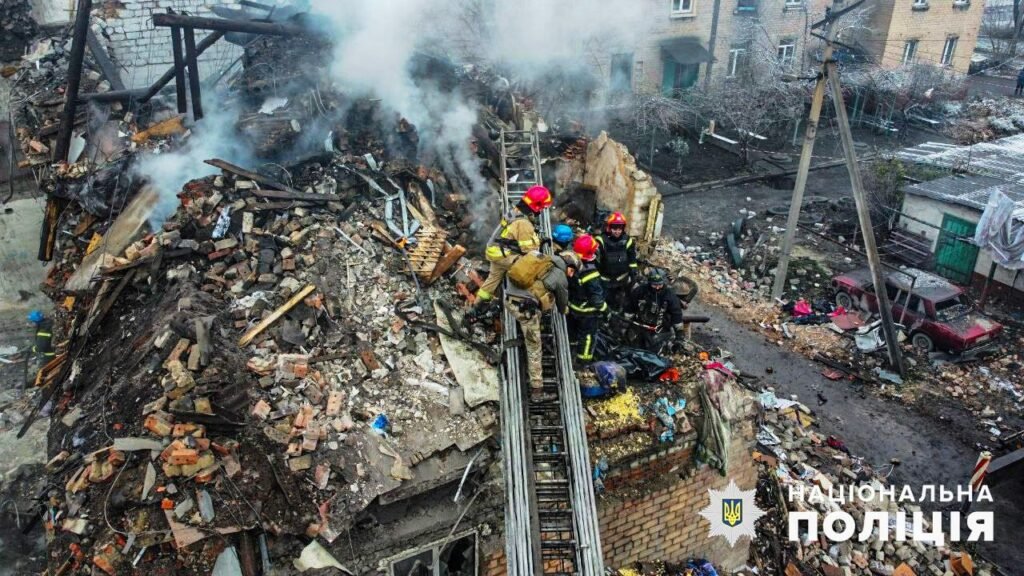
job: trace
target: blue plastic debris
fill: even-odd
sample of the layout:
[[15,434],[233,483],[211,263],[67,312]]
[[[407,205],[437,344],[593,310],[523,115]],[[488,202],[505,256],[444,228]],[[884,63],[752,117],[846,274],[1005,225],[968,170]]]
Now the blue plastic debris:
[[376,416],[371,425],[371,429],[376,433],[382,436],[387,436],[390,425],[389,419],[385,414],[381,413]]

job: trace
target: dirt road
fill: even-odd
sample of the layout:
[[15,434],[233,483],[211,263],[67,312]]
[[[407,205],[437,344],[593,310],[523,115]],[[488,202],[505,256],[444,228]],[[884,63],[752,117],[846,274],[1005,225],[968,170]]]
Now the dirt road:
[[[841,438],[854,454],[862,456],[875,465],[885,465],[894,457],[903,463],[896,467],[889,479],[894,486],[910,485],[918,495],[923,484],[943,484],[950,487],[965,484],[977,457],[975,448],[964,443],[955,425],[922,415],[903,405],[854,388],[846,381],[834,382],[821,376],[822,366],[802,356],[770,343],[758,333],[734,321],[718,309],[698,303],[689,308],[690,313],[709,315],[713,320],[694,335],[698,342],[712,349],[719,346],[732,352],[737,368],[760,378],[762,385],[773,387],[780,398],[795,395],[815,411],[821,432]],[[995,542],[981,545],[981,553],[1014,574],[1024,562],[1024,547],[1020,546],[1024,532],[1024,482],[1019,480],[993,489],[994,503],[974,506],[974,510],[995,509]],[[826,400],[820,405],[818,393]]]

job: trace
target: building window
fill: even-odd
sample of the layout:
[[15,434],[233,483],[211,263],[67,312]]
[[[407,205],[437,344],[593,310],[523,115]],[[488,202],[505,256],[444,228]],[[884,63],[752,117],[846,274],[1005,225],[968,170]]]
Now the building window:
[[479,574],[479,569],[476,533],[473,531],[462,535],[451,541],[445,540],[439,541],[417,550],[404,553],[386,560],[389,567],[388,576],[439,576],[443,574]]
[[785,0],[785,8],[790,9],[799,8],[803,6],[803,0]]
[[745,47],[735,47],[730,49],[727,70],[727,77],[734,77],[744,69],[747,50]]
[[795,40],[791,39],[785,39],[780,42],[777,51],[777,56],[779,64],[784,68],[788,69],[792,66],[795,60]]
[[904,65],[912,64],[915,60],[918,46],[918,39],[907,40],[905,44],[901,63]]
[[692,15],[694,11],[694,0],[671,0],[671,16],[681,16]]
[[941,65],[947,66],[952,64],[953,59],[958,41],[958,37],[948,37],[945,42],[941,58]]
[[614,93],[624,93],[632,90],[633,72],[633,53],[621,53],[612,55],[610,70],[610,90]]
[[737,0],[737,5],[736,12],[739,14],[752,14],[757,12],[758,4],[757,0]]

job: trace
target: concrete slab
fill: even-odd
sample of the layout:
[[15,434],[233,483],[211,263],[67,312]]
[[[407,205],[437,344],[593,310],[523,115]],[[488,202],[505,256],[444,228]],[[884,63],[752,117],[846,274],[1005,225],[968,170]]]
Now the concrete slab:
[[38,290],[48,271],[48,266],[37,260],[39,233],[46,201],[42,198],[27,198],[13,201],[0,208],[0,312],[16,312],[49,305],[49,300]]

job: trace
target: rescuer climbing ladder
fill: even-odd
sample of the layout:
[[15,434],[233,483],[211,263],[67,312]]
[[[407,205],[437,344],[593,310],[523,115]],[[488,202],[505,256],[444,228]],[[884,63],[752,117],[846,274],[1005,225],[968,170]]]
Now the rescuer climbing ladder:
[[[502,342],[503,348],[501,413],[503,462],[506,493],[506,516],[505,521],[507,574],[519,576],[532,576],[536,574],[603,576],[604,570],[589,456],[582,416],[582,400],[573,369],[565,317],[556,310],[542,320],[543,376],[543,395],[532,395],[525,389],[529,378],[518,341],[519,332],[515,318],[506,307],[502,315]],[[513,207],[530,187],[541,183],[541,167],[537,133],[532,131],[502,131],[500,144],[502,169],[501,214]],[[544,210],[540,217],[538,232],[542,238],[550,238],[551,228],[548,210]]]

